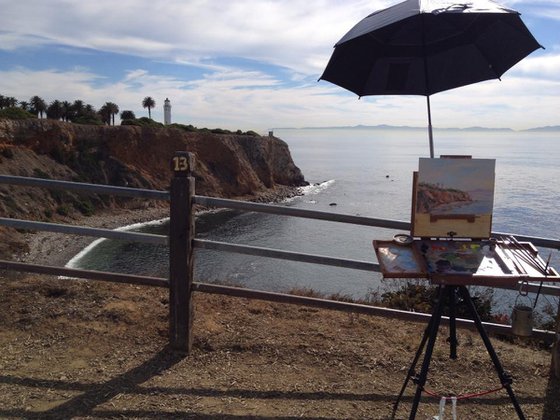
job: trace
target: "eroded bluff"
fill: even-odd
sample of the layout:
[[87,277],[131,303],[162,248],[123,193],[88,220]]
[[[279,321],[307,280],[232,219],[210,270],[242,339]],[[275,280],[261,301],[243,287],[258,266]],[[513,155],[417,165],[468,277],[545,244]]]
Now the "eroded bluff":
[[[89,126],[42,119],[16,120],[0,119],[0,173],[4,174],[162,190],[168,189],[172,175],[170,163],[175,151],[189,151],[195,154],[196,193],[201,195],[269,201],[288,195],[296,187],[306,184],[303,175],[293,161],[286,142],[274,137],[187,132],[178,128],[160,128],[129,126]],[[118,206],[141,206],[146,204],[139,200],[129,200],[97,195],[85,197],[77,193],[36,188],[25,188],[0,184],[0,216],[41,220],[91,213],[97,209]]]
[[195,153],[196,194],[226,197],[255,197],[280,187],[291,187],[305,185],[304,177],[293,161],[286,142],[274,137],[187,132],[176,128],[159,128],[128,126],[98,126],[80,125],[49,120],[0,120],[0,168],[2,173],[26,176],[36,176],[142,188],[166,189],[169,185],[171,175],[170,162],[175,151],[189,151]]

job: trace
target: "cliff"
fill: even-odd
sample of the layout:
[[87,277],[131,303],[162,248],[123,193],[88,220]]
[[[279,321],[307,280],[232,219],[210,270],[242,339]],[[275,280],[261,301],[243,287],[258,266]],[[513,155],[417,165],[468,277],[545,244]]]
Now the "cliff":
[[465,203],[472,202],[472,199],[469,193],[454,189],[444,188],[427,183],[420,183],[418,186],[418,191],[416,199],[417,200],[416,207],[418,213],[430,213],[440,206],[456,203]]
[[[168,188],[171,176],[170,161],[176,151],[191,151],[195,156],[196,194],[234,198],[271,200],[276,196],[284,194],[292,187],[305,185],[304,177],[292,160],[287,144],[278,138],[270,137],[187,132],[177,128],[161,128],[130,126],[92,126],[37,119],[21,120],[0,119],[0,173],[5,174],[163,190]],[[24,188],[0,184],[0,216],[44,220],[48,220],[82,214],[87,215],[100,208],[145,206],[153,204],[144,201],[93,195],[85,196],[78,194],[35,188]]]

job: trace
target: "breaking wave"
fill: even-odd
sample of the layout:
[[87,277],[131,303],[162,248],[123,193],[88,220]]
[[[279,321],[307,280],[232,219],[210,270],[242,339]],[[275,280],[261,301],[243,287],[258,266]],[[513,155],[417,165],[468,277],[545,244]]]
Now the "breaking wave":
[[335,183],[335,179],[313,184],[303,187],[300,188],[300,192],[304,195],[314,195],[318,194],[322,192],[331,186]]

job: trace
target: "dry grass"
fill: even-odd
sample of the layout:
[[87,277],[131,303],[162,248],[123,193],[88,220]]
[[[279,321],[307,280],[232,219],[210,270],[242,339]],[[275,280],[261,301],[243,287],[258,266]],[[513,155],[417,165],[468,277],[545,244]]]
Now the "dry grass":
[[[167,349],[167,296],[164,290],[95,282],[60,280],[44,277],[25,277],[13,275],[4,275],[0,288],[0,418],[94,418],[98,418],[311,419],[388,419],[422,335],[423,325],[316,309],[200,294],[196,295],[194,346],[191,356],[184,358]],[[535,347],[492,339],[505,368],[514,375],[513,387],[527,417],[533,419],[552,419],[558,412],[558,384],[549,381],[550,352]],[[448,356],[447,332],[442,328],[435,350],[427,386],[437,393],[465,393],[495,388],[499,383],[488,356],[478,336],[459,330],[459,358],[453,362]],[[460,401],[458,408],[459,418],[482,419],[510,419],[516,416],[504,390],[484,397]],[[437,413],[438,399],[423,396],[417,418],[426,419]],[[410,383],[396,418],[408,418],[414,386]]]

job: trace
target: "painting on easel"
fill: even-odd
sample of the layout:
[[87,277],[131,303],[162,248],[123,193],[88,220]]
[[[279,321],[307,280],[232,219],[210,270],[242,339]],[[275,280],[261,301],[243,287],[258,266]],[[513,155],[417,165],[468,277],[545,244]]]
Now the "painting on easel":
[[491,231],[495,174],[495,159],[472,159],[464,157],[458,158],[442,158],[436,159],[420,158],[418,172],[415,176],[413,198],[413,226],[412,233],[414,237],[463,238],[489,238]]

